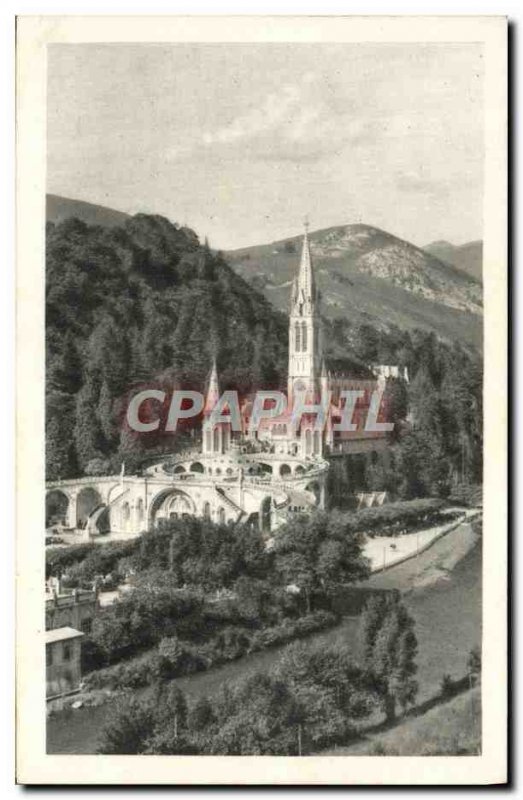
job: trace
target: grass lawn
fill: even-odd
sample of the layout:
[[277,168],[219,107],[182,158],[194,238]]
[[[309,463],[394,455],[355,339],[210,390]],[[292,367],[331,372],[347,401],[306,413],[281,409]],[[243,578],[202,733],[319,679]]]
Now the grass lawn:
[[384,732],[369,735],[364,739],[346,747],[341,747],[322,752],[321,755],[373,755],[406,756],[455,755],[480,755],[481,727],[481,704],[480,689],[478,686],[432,708],[422,715],[406,718],[394,727]]

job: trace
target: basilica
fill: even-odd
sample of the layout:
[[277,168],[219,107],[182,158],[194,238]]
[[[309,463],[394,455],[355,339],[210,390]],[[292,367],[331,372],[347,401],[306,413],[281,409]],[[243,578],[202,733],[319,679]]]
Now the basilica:
[[[291,291],[289,323],[289,351],[286,404],[276,415],[266,416],[255,428],[250,424],[254,400],[246,397],[240,409],[240,430],[233,431],[230,422],[217,419],[213,411],[220,397],[219,376],[214,362],[208,382],[203,414],[201,446],[186,452],[160,457],[137,475],[93,476],[47,483],[47,499],[59,492],[63,501],[63,529],[90,538],[105,534],[133,536],[152,528],[162,520],[190,516],[201,516],[220,524],[246,524],[258,527],[268,539],[292,514],[327,507],[330,492],[342,497],[355,494],[358,489],[358,477],[364,470],[359,466],[349,468],[350,460],[366,458],[387,447],[386,403],[375,408],[374,398],[381,397],[389,377],[398,377],[396,367],[379,366],[355,377],[325,357],[321,318],[321,296],[316,284],[308,234],[305,230],[300,261]],[[326,423],[318,430],[315,413],[303,413],[297,423],[291,411],[296,396],[304,397],[308,408],[321,401]],[[357,398],[350,408],[350,427],[341,425],[347,391]],[[375,425],[368,426],[369,415],[374,417]]]

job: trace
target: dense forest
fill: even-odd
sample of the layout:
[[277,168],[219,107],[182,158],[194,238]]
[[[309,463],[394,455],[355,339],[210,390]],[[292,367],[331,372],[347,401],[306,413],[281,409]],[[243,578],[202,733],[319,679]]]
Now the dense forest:
[[[137,469],[145,456],[184,446],[183,436],[149,434],[136,440],[123,425],[127,396],[144,385],[185,386],[202,390],[214,355],[217,359],[222,388],[233,387],[244,393],[253,389],[285,386],[287,363],[287,319],[270,305],[264,297],[235,274],[221,255],[200,242],[194,232],[160,217],[137,214],[119,228],[92,227],[74,218],[48,227],[46,245],[47,273],[47,349],[46,448],[48,480],[119,470],[123,460],[129,473]],[[390,386],[391,406],[401,438],[393,444],[390,454],[365,464],[365,482],[368,488],[387,488],[407,497],[445,492],[456,477],[473,482],[481,479],[482,424],[482,356],[420,330],[407,332],[390,325],[386,332],[342,318],[325,322],[328,355],[350,360],[356,371],[372,363],[407,365],[411,383],[396,382]]]
[[73,218],[47,228],[47,479],[118,469],[124,459],[129,472],[135,467],[145,443],[148,453],[173,448],[175,443],[142,436],[140,443],[132,439],[122,424],[126,398],[136,386],[154,382],[202,389],[215,354],[223,387],[232,386],[241,391],[277,385],[287,366],[286,320],[231,270],[219,253],[213,253],[191,230],[173,225],[164,218],[138,214],[121,228],[91,227]]

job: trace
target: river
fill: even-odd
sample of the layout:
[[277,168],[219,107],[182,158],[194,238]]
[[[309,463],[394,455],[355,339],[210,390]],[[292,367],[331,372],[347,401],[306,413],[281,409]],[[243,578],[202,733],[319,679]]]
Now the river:
[[[456,678],[462,677],[465,672],[467,656],[472,647],[481,642],[481,544],[473,535],[469,524],[463,524],[418,556],[372,577],[365,585],[371,588],[398,588],[404,592],[404,598],[415,620],[418,643],[418,679],[420,687],[418,700],[423,701],[437,692],[444,672]],[[47,752],[57,754],[88,754],[96,751],[99,733],[111,711],[111,702],[101,706],[62,711],[49,718],[47,724]],[[255,654],[205,672],[177,679],[175,683],[191,698],[215,692],[225,683],[250,674],[268,670],[278,658],[283,648],[276,648]],[[309,644],[333,644],[337,642],[349,643],[358,658],[358,615],[346,615],[338,626],[311,636],[305,641]]]

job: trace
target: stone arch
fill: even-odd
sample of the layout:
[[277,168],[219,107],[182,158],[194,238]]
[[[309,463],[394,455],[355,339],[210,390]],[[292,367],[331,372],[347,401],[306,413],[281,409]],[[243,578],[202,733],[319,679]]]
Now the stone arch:
[[190,467],[190,471],[194,473],[202,474],[205,470],[203,464],[200,462],[193,462]]
[[52,489],[46,493],[45,502],[45,523],[46,527],[61,523],[67,526],[67,517],[70,501],[67,494],[59,489]]
[[176,474],[185,473],[186,471],[184,466],[180,464],[174,468],[174,474]]
[[271,465],[260,461],[259,466],[260,468],[262,473],[271,474],[273,473],[273,469]]
[[[194,502],[188,494],[178,489],[169,488],[161,491],[153,498],[149,508],[149,528],[153,527],[159,519],[166,519],[179,517],[185,514],[193,515],[197,514]],[[173,502],[179,497],[178,503]]]
[[288,464],[285,463],[281,464],[279,469],[279,473],[281,477],[286,477],[290,475],[291,473],[291,468]]
[[101,495],[95,487],[87,486],[80,490],[77,496],[76,511],[76,526],[80,528],[85,528],[89,517],[95,510],[104,504]]
[[299,464],[297,464],[294,471],[295,475],[301,475],[305,473],[305,469],[303,465]]

